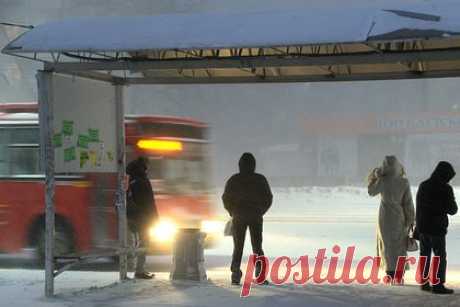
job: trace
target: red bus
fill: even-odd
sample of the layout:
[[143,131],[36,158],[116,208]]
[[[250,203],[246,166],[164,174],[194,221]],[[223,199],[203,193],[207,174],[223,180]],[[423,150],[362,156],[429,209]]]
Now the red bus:
[[[127,155],[128,162],[142,155],[148,157],[150,162],[149,174],[155,193],[155,199],[161,220],[150,228],[151,252],[166,252],[170,250],[176,231],[181,227],[192,228],[199,228],[208,233],[207,240],[209,246],[214,239],[213,233],[218,226],[212,220],[214,212],[209,191],[210,170],[209,165],[209,144],[207,140],[207,125],[193,119],[158,116],[133,116],[125,116]],[[25,248],[34,248],[39,258],[44,255],[44,175],[40,155],[37,103],[0,104],[0,252],[16,253]],[[56,208],[56,254],[63,254],[73,252],[86,252],[95,247],[116,246],[116,214],[114,205],[115,175],[99,174],[57,174],[56,179],[55,204]]]

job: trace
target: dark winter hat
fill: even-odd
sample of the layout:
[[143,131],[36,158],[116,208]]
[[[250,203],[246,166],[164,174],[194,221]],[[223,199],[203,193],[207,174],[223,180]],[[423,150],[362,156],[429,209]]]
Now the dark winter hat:
[[129,163],[126,168],[126,173],[131,176],[140,176],[145,174],[147,169],[148,161],[146,157],[141,156],[134,160]]
[[240,173],[254,173],[256,168],[256,161],[254,156],[253,155],[253,154],[246,152],[241,157],[239,161],[239,167]]
[[448,182],[456,175],[455,171],[453,167],[449,162],[445,161],[440,161],[433,172],[431,178],[439,179],[443,182]]

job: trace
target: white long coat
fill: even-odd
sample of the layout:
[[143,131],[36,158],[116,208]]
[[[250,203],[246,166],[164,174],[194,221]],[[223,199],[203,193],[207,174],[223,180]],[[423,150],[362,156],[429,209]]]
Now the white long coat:
[[410,189],[409,181],[404,176],[404,172],[402,167],[395,157],[390,156],[385,158],[382,168],[374,170],[370,177],[368,188],[368,193],[372,196],[381,195],[381,201],[379,211],[377,233],[377,255],[381,257],[382,261],[382,266],[387,272],[396,270],[397,261],[399,256],[407,256],[407,239],[410,226],[415,223],[415,211]]

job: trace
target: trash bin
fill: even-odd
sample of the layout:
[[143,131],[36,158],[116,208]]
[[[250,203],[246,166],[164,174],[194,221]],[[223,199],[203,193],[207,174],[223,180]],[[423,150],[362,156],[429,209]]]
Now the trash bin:
[[181,229],[176,238],[173,249],[173,264],[171,274],[170,276],[172,280],[188,280],[203,281],[207,280],[204,264],[204,241],[206,234],[199,231],[199,229]]

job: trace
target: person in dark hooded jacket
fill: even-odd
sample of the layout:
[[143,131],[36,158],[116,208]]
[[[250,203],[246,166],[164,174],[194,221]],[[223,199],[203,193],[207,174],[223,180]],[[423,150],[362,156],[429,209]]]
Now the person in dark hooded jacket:
[[[234,247],[231,266],[232,280],[232,284],[239,284],[242,276],[242,272],[240,268],[245,239],[246,229],[249,228],[253,252],[258,255],[264,255],[262,247],[263,216],[271,206],[273,197],[268,182],[264,176],[255,172],[256,166],[256,161],[254,157],[251,153],[244,153],[239,160],[239,173],[235,174],[227,181],[224,193],[222,197],[225,208],[232,218],[232,231]],[[262,268],[259,261],[256,267],[256,275],[260,276]]]
[[456,174],[451,164],[445,161],[440,161],[429,179],[421,183],[418,190],[416,200],[416,227],[420,242],[420,256],[427,256],[427,264],[425,265],[424,276],[428,278],[431,260],[431,252],[440,257],[440,263],[438,272],[439,284],[430,287],[429,283],[422,285],[422,290],[440,294],[452,294],[453,290],[445,288],[447,260],[446,259],[446,237],[448,226],[448,215],[455,215],[458,210],[452,187],[448,183]]
[[[145,157],[139,157],[128,164],[126,172],[129,176],[129,185],[127,193],[127,215],[129,228],[135,237],[136,245],[142,248],[146,248],[148,240],[148,229],[158,217],[157,209],[156,209],[153,190],[149,179],[147,175],[148,161]],[[145,252],[139,252],[137,256],[135,275],[136,278],[145,279],[151,279],[153,274],[146,272],[144,268],[146,257]]]

